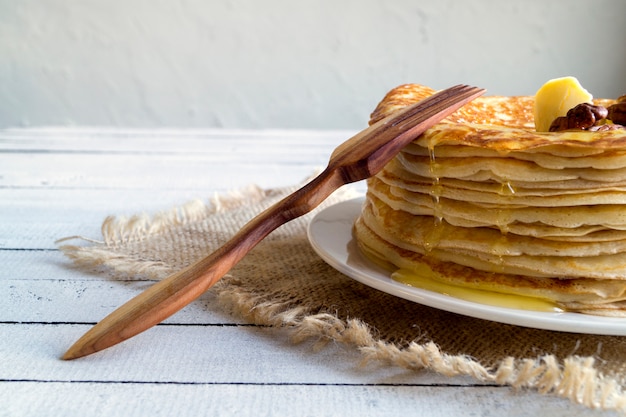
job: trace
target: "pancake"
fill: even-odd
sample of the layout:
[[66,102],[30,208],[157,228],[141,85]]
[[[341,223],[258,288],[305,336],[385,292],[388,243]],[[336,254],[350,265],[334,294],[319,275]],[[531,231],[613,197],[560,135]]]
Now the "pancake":
[[[418,137],[367,183],[366,201],[354,228],[356,241],[365,255],[392,270],[403,270],[418,275],[428,271],[429,278],[457,286],[539,298],[554,302],[559,308],[580,313],[626,317],[626,130],[617,126],[601,131],[573,130],[537,132],[534,125],[534,97],[504,97],[484,96],[476,99]],[[429,87],[408,83],[390,91],[371,114],[371,124],[434,93]],[[610,99],[595,99],[592,104],[612,107],[617,101]]]
[[[490,205],[469,203],[440,197],[435,202],[431,196],[415,193],[408,193],[404,190],[388,185],[376,178],[368,183],[368,198],[377,199],[393,209],[417,216],[438,216],[453,225],[464,227],[493,227],[504,233],[510,233],[540,237],[560,238],[564,240],[573,236],[583,236],[605,230],[607,239],[615,240],[621,238],[622,234],[611,232],[626,231],[626,211],[616,209],[613,205],[597,206],[578,206],[569,208],[566,215],[550,208],[540,207]],[[530,233],[525,233],[526,228]]]
[[393,245],[368,228],[359,217],[355,224],[355,231],[359,237],[359,244],[366,256],[380,264],[386,264],[390,268],[398,268],[419,271],[425,266],[436,273],[438,278],[451,284],[484,290],[535,297],[554,301],[565,310],[583,312],[594,310],[598,312],[611,311],[611,315],[623,316],[623,311],[619,307],[623,307],[626,297],[624,281],[588,279],[559,279],[521,275],[496,273],[464,266],[457,263],[440,260],[435,257],[422,255]]

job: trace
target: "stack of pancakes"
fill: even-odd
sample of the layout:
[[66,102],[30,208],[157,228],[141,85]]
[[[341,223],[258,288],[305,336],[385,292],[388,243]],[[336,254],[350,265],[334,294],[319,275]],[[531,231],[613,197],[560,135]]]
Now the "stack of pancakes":
[[[372,259],[396,269],[423,271],[425,266],[437,279],[453,285],[534,297],[552,301],[564,310],[603,315],[626,316],[626,129],[597,132],[571,131],[535,133],[533,117],[533,97],[480,97],[423,134],[407,147],[376,176],[368,180],[368,191],[362,212],[355,224],[355,236],[361,250]],[[391,91],[372,114],[371,123],[434,93],[431,89],[418,85],[405,85]],[[611,105],[610,100],[596,100],[600,105]]]

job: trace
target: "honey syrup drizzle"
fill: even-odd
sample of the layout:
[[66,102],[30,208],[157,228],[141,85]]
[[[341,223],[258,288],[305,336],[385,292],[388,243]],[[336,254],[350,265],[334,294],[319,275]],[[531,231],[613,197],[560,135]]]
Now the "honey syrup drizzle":
[[500,187],[497,198],[498,202],[498,206],[496,216],[496,222],[495,226],[500,230],[500,238],[495,240],[492,242],[491,251],[496,258],[496,263],[495,267],[497,272],[504,272],[506,264],[505,256],[509,255],[508,244],[508,238],[512,199],[513,199],[516,191],[509,179],[503,179],[500,183]]
[[432,251],[438,246],[443,236],[444,228],[443,219],[444,221],[443,210],[441,203],[441,197],[443,190],[438,171],[439,171],[439,166],[436,159],[434,144],[429,143],[428,147],[429,157],[429,172],[431,179],[430,195],[432,200],[433,210],[433,222],[430,230],[426,232],[423,244],[424,248],[427,253]]
[[421,265],[417,270],[413,271],[402,269],[393,272],[391,276],[393,280],[397,281],[409,286],[441,294],[468,301],[491,306],[543,312],[562,312],[563,310],[553,301],[535,297],[517,294],[496,292],[488,289],[465,287],[447,283],[439,278],[438,274],[425,265]]
[[498,195],[499,208],[497,210],[496,225],[499,229],[501,233],[505,235],[509,232],[509,228],[511,209],[510,207],[512,198],[513,198],[516,192],[515,188],[509,180],[505,180],[500,183],[500,189]]

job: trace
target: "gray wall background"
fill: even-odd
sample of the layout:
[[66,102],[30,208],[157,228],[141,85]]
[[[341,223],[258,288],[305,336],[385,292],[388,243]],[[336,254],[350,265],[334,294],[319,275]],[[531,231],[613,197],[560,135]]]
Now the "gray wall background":
[[548,79],[573,74],[597,97],[614,97],[626,93],[626,0],[429,0],[93,0],[0,0],[0,127],[65,125],[131,127],[192,127],[356,129],[364,126],[373,107],[391,87],[412,81],[440,89],[456,83],[468,83],[487,88],[490,94],[505,95],[532,94]]

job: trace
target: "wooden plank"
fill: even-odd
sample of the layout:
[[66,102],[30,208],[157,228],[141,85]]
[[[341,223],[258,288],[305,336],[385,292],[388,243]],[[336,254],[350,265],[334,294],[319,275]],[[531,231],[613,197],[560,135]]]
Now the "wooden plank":
[[107,189],[103,190],[83,189],[0,189],[0,249],[54,249],[58,246],[53,242],[63,237],[79,235],[95,239],[101,238],[100,227],[104,219],[109,215],[126,216],[145,213],[152,216],[161,211],[167,211],[194,200],[200,200],[208,204],[209,200],[215,193],[208,190],[184,189],[152,190],[132,189]]
[[[0,380],[18,380],[76,382],[90,381],[152,383],[157,382],[207,384],[225,383],[236,384],[397,384],[445,384],[449,378],[425,372],[411,372],[393,367],[361,366],[361,354],[352,347],[330,343],[322,350],[313,348],[313,341],[295,345],[290,342],[285,329],[250,326],[229,326],[219,325],[207,326],[159,325],[121,344],[88,357],[73,361],[63,361],[59,359],[68,346],[91,327],[87,325],[67,324],[26,324],[0,323],[0,353],[8,367],[0,367]],[[457,378],[454,383],[462,385],[477,385],[471,378]]]
[[291,165],[287,166],[274,161],[265,163],[257,160],[239,161],[202,155],[174,155],[84,154],[79,155],[69,154],[23,154],[19,153],[0,157],[0,187],[65,188],[133,189],[138,188],[159,190],[166,189],[232,189],[247,183],[254,182],[264,187],[289,185],[301,181],[326,164],[326,159],[315,160],[309,156],[299,162],[295,157],[287,156]]
[[[65,189],[45,188],[10,188],[0,189],[0,249],[56,249],[55,241],[64,237],[78,235],[94,239],[101,239],[100,226],[108,215],[127,216],[144,213],[152,216],[161,211],[167,211],[194,200],[200,200],[209,205],[211,198],[220,193],[225,193],[252,185],[246,180],[238,180],[233,187],[216,191],[212,184],[205,189],[199,188],[181,189],[177,188],[163,189],[152,188],[148,189],[135,188],[119,189],[91,189],[69,188]],[[366,185],[362,182],[350,186],[363,193]]]
[[[118,277],[110,277],[104,272],[89,272],[73,268],[71,262],[58,251],[0,251],[0,263],[8,273],[0,275],[0,318],[0,322],[53,323],[95,323],[150,285],[155,281],[138,280],[120,281]],[[240,320],[225,313],[217,306],[213,293],[210,291],[170,318],[164,323],[195,324],[246,324]]]
[[[4,306],[0,312],[0,322],[9,323],[81,323],[94,324],[153,283],[153,281],[108,281],[95,278],[89,282],[87,274],[76,273],[81,280],[56,279],[52,280],[16,280],[4,279],[0,280],[0,305]],[[203,325],[246,324],[245,322],[229,315],[220,309],[212,292],[207,293],[165,321],[166,324],[192,324]]]
[[[286,165],[305,163],[310,163],[320,158],[327,160],[335,146],[331,143],[323,142],[317,145],[293,143],[273,143],[235,142],[226,144],[222,142],[184,143],[174,149],[164,145],[148,143],[140,147],[135,140],[129,143],[136,146],[131,147],[125,141],[115,148],[111,143],[107,146],[87,147],[83,144],[82,149],[67,149],[51,150],[41,146],[41,149],[28,149],[0,150],[0,157],[5,158],[7,161],[21,155],[32,157],[55,159],[60,156],[77,157],[83,158],[89,155],[108,155],[120,157],[126,156],[171,157],[189,156],[193,159],[200,159],[211,162],[230,161],[248,163],[256,161],[262,164],[271,159],[272,163],[280,162]],[[66,146],[72,146],[72,142]]]
[[0,415],[13,416],[34,416],[55,415],[67,417],[102,416],[149,416],[153,417],[190,416],[218,416],[222,415],[244,417],[283,416],[363,416],[394,417],[411,415],[436,417],[467,416],[483,417],[492,416],[539,416],[562,417],[591,416],[616,416],[616,413],[590,411],[564,400],[538,401],[537,396],[524,390],[513,393],[508,388],[401,385],[348,385],[318,384],[314,385],[270,384],[255,385],[226,383],[220,384],[97,383],[93,382],[74,383],[21,381],[0,383]]
[[253,181],[263,186],[287,185],[299,182],[327,163],[333,148],[346,138],[347,132],[309,133],[295,131],[267,132],[263,135],[250,133],[246,136],[216,132],[188,134],[183,131],[170,132],[163,135],[151,131],[142,137],[132,130],[115,135],[73,135],[70,131],[53,137],[39,136],[14,137],[6,132],[0,132],[0,187],[75,188],[135,188],[170,189],[192,188],[201,189],[230,189]]
[[140,129],[91,129],[87,128],[67,129],[32,129],[0,130],[0,152],[47,152],[92,153],[96,152],[131,153],[145,154],[152,153],[216,153],[220,154],[231,153],[248,155],[252,153],[266,153],[270,155],[289,153],[303,154],[321,152],[325,152],[354,135],[356,131],[265,130],[259,131],[255,130],[175,129],[144,130]]

